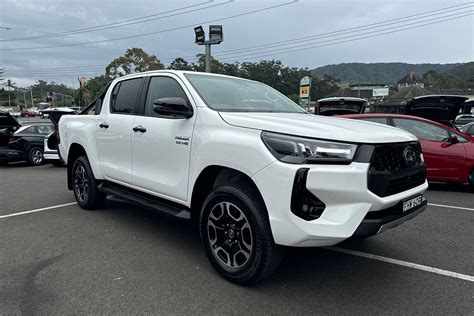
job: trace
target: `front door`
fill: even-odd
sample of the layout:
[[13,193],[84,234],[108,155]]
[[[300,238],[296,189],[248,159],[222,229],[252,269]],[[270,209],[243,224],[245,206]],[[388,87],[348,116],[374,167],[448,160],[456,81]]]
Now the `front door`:
[[160,98],[166,98],[177,97],[182,98],[189,102],[190,98],[186,89],[177,76],[169,74],[149,77],[143,116],[137,116],[134,123],[134,127],[139,128],[132,135],[132,145],[133,167],[132,180],[134,185],[152,192],[156,195],[164,197],[170,197],[182,201],[187,201],[187,191],[191,148],[194,124],[197,115],[195,107],[193,118],[177,118],[162,116],[153,111],[154,101]]
[[131,140],[133,124],[134,119],[137,112],[140,92],[143,80],[142,78],[135,78],[118,82],[113,89],[110,99],[110,105],[104,103],[102,107],[109,107],[101,110],[101,114],[96,124],[96,135],[97,149],[103,174],[109,180],[120,182],[127,184],[131,184],[132,161],[131,146]]

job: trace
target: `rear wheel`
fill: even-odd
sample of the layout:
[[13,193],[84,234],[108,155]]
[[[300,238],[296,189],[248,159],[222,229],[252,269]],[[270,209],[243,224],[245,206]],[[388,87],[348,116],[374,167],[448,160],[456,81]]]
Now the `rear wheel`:
[[264,203],[259,195],[247,186],[239,184],[230,184],[214,188],[204,202],[200,218],[200,234],[208,259],[216,270],[225,278],[238,284],[247,285],[253,284],[272,274],[280,264],[283,253],[282,248],[274,243]]
[[73,189],[74,195],[79,206],[84,209],[91,210],[101,208],[105,206],[106,194],[98,190],[98,183],[94,176],[87,158],[86,156],[80,156],[75,161],[73,165],[72,174]]
[[33,149],[32,147],[28,153],[28,163],[32,165],[41,165],[44,161],[43,151],[41,148],[35,147]]

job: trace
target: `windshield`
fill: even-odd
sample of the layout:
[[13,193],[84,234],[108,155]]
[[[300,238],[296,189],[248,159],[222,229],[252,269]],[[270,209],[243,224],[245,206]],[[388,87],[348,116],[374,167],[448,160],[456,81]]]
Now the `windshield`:
[[186,74],[186,76],[206,104],[211,108],[218,111],[239,112],[276,112],[299,113],[306,113],[299,106],[283,95],[274,89],[264,84],[254,81],[234,78],[195,74]]

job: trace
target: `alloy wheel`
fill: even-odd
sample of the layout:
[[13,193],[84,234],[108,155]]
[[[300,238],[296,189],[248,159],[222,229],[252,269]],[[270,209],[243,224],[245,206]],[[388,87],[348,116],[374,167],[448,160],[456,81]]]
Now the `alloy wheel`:
[[43,155],[41,151],[42,150],[36,149],[35,148],[32,152],[31,156],[32,162],[36,165],[41,164],[43,160]]
[[78,165],[75,170],[74,175],[74,187],[76,194],[76,196],[79,202],[82,203],[87,200],[89,191],[89,181],[84,166],[80,165]]
[[220,202],[213,207],[208,216],[207,223],[208,241],[213,254],[222,264],[229,268],[237,269],[243,267],[249,260],[252,254],[254,245],[252,231],[248,219],[239,207],[232,203],[228,202]]

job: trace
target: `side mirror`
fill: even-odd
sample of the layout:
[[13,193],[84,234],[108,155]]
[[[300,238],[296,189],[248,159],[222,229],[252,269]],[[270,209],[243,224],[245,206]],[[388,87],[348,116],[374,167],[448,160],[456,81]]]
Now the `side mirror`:
[[451,135],[450,139],[450,143],[452,144],[456,144],[459,143],[459,140],[456,135]]
[[193,116],[193,110],[191,106],[185,99],[177,97],[171,98],[160,98],[154,101],[154,105],[153,110],[158,114],[168,116],[172,116],[178,118],[189,118]]

